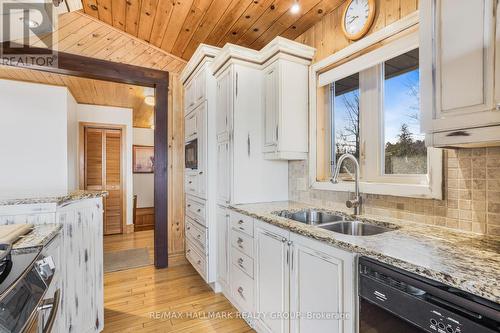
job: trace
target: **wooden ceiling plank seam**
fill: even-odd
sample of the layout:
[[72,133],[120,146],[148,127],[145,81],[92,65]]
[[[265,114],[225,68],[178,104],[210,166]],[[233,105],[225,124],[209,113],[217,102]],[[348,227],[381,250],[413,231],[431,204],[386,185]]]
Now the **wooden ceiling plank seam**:
[[124,31],[134,36],[137,36],[138,30],[138,24],[140,12],[141,4],[141,0],[127,0],[126,3],[125,29]]
[[[269,27],[253,42],[250,46],[255,49],[260,49],[266,45],[275,37],[281,35],[287,28],[292,26],[298,19],[300,17],[293,13],[289,10],[287,10]],[[306,13],[310,10],[322,0],[302,0],[300,10],[301,12]]]
[[171,53],[181,56],[184,50],[189,42],[193,36],[197,28],[202,22],[204,18],[207,14],[210,6],[213,2],[213,0],[195,0],[192,5],[189,14],[186,18],[176,39],[173,45]]
[[86,14],[94,17],[97,18],[99,17],[97,4],[96,0],[82,0],[83,10]]
[[80,29],[59,40],[57,44],[57,51],[65,51],[69,48],[75,45],[81,40],[91,35],[93,31],[97,30],[99,25],[92,22],[87,24]]
[[220,21],[227,11],[236,0],[231,1],[228,7],[226,0],[213,0],[201,21],[193,32],[193,34],[190,39],[186,41],[181,53],[181,57],[185,59],[189,59],[195,51],[197,47],[200,43],[204,43],[206,39],[214,29]]
[[268,28],[282,15],[289,10],[294,0],[275,0],[254,23],[254,24],[245,31],[240,37],[237,41],[236,44],[248,47]]
[[136,54],[144,52],[144,48],[142,46],[138,45],[137,41],[133,39],[131,39],[121,47],[112,52],[107,58],[107,60],[108,60],[116,62],[122,62],[126,60],[121,60],[126,56],[130,57],[131,52],[134,58]]
[[85,50],[107,36],[111,31],[104,25],[99,25],[96,30],[93,31],[89,34],[80,40],[75,44],[71,46],[66,48],[65,52],[72,53],[81,54]]
[[119,33],[114,31],[111,31],[101,38],[97,39],[94,43],[90,44],[86,47],[82,49],[81,49],[79,54],[85,56],[93,57],[99,52],[110,44],[112,43],[122,36],[123,35]]
[[161,49],[170,52],[173,46],[182,26],[186,19],[190,11],[191,7],[193,3],[193,0],[187,0],[184,2],[176,2],[168,25],[162,40]]
[[162,0],[164,1],[159,1],[154,20],[153,25],[149,39],[150,43],[158,47],[161,47],[162,39],[163,41],[163,36],[170,20],[173,10],[174,6],[173,1],[167,0]]
[[123,35],[119,35],[117,39],[116,39],[111,43],[107,45],[92,56],[95,58],[104,59],[108,59],[109,56],[124,44],[128,41],[128,40],[127,36]]
[[229,32],[231,28],[246,10],[250,7],[254,0],[233,0],[226,10],[224,14],[221,18],[217,24],[207,37],[203,39],[205,43],[212,45],[218,45],[219,41]]
[[150,37],[154,21],[156,15],[156,11],[158,3],[158,0],[142,0],[141,10],[139,19],[138,28],[138,37],[148,42]]
[[129,63],[145,67],[153,67],[157,64],[158,60],[157,61],[158,51],[155,50],[151,48],[138,56]]
[[[151,47],[160,52],[164,54],[174,58],[183,63],[185,64],[188,62],[180,57],[179,57],[170,53],[159,47],[152,45],[149,43],[136,37],[136,36],[129,35],[127,34],[128,37],[134,39],[144,46],[144,47],[149,48]],[[99,20],[92,17],[88,16],[83,13],[79,12],[72,12],[94,21],[99,22]],[[108,26],[111,30],[115,31],[121,34],[124,34],[124,31],[120,30],[117,28],[112,26]]]
[[117,28],[121,30],[125,31],[125,27],[126,7],[126,1],[122,0],[111,0],[112,16],[112,25]]
[[[58,29],[56,35],[58,40],[54,40],[54,33],[41,38],[40,41],[34,43],[32,46],[41,47],[43,48],[47,46],[53,48],[61,38],[65,38],[69,34],[80,28],[80,27],[85,21],[83,17],[77,17],[73,24],[68,24],[63,26]],[[52,43],[48,42],[52,39]]]
[[96,0],[97,2],[98,10],[98,14],[99,20],[100,20],[110,25],[114,24],[113,23],[113,13],[112,4],[111,0]]
[[225,43],[236,43],[239,38],[245,33],[248,28],[252,26],[265,11],[270,7],[274,0],[263,0],[257,3],[252,2],[247,9],[233,25],[223,38],[221,39],[217,45],[222,47]]
[[330,13],[342,4],[346,0],[323,0],[301,17],[295,22],[293,26],[289,27],[286,31],[281,34],[282,37],[294,40],[298,37],[304,33],[316,23],[320,21],[324,16]]

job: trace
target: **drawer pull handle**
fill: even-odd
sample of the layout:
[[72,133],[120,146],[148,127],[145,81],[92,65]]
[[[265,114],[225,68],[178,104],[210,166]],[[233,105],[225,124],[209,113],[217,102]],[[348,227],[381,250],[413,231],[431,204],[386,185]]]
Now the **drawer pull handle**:
[[197,263],[199,266],[201,264],[201,260],[198,260]]
[[451,137],[466,136],[470,136],[470,134],[466,131],[453,131],[455,132],[451,132],[446,135],[447,137]]
[[201,171],[200,170],[199,175],[202,175],[203,173],[203,171]]
[[197,238],[200,239],[201,237],[200,233],[199,235],[198,233]]
[[191,249],[189,249],[185,252],[190,253],[191,251]]
[[187,229],[188,230],[190,230],[192,228],[188,226]]
[[238,222],[238,224],[243,224],[244,222],[244,221],[240,219]]
[[187,204],[187,207],[191,207],[191,204]]
[[245,229],[245,228],[240,226],[239,228],[238,226],[239,230],[240,230],[244,231]]
[[187,182],[190,184],[192,184],[192,181]]
[[201,209],[197,209],[197,212],[201,212]]
[[243,294],[244,290],[241,286],[237,289],[237,290],[239,294],[240,294],[242,298],[245,298]]
[[246,267],[243,266],[243,262],[244,262],[243,258],[239,258],[238,261],[238,265],[242,268],[244,269]]

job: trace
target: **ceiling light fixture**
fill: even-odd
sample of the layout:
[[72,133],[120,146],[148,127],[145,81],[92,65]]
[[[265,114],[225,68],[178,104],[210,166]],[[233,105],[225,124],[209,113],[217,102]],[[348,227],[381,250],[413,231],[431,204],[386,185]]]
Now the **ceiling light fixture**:
[[300,5],[298,1],[294,1],[296,2],[291,6],[290,10],[292,14],[296,14],[299,13],[300,9]]
[[147,105],[154,106],[155,104],[155,97],[151,95],[147,95],[146,97],[145,95],[144,101]]

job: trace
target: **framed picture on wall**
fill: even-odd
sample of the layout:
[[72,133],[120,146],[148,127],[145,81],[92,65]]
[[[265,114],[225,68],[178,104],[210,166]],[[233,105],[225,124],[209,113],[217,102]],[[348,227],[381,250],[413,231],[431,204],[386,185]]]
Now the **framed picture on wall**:
[[154,173],[154,147],[152,146],[133,145],[133,173]]

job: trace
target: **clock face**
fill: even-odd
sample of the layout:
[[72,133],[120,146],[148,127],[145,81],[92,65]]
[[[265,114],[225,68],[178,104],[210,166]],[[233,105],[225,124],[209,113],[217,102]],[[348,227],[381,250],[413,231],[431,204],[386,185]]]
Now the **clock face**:
[[[362,33],[364,30],[367,31],[372,22],[373,16],[373,2],[369,0],[352,0],[346,9],[344,18],[344,29],[348,37],[352,37]],[[359,38],[360,36],[356,36]]]

